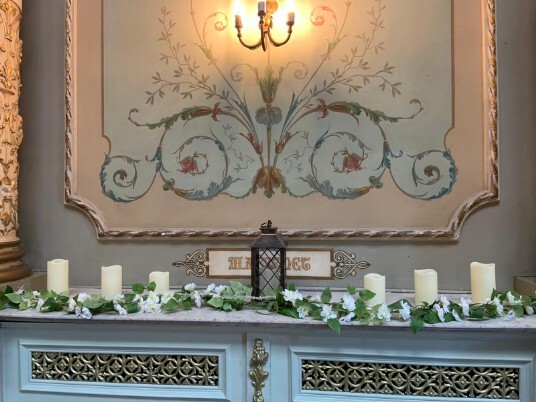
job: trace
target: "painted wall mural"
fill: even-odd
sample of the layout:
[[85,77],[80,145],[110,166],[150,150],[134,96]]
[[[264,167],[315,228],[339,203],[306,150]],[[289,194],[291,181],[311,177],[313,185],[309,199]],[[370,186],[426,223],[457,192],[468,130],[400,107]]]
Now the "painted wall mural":
[[[448,193],[456,181],[457,169],[453,156],[443,143],[448,131],[438,127],[424,128],[418,125],[427,110],[450,100],[451,68],[438,68],[439,63],[451,64],[450,45],[451,6],[449,0],[428,5],[425,16],[434,27],[420,42],[408,45],[404,53],[393,53],[386,32],[399,22],[395,18],[406,5],[387,0],[353,1],[304,1],[297,14],[304,20],[295,29],[307,29],[312,47],[309,55],[286,54],[284,59],[273,57],[284,48],[271,49],[269,54],[249,52],[246,58],[237,56],[220,44],[223,39],[240,48],[236,40],[228,40],[224,32],[234,33],[228,2],[116,0],[105,2],[105,77],[106,111],[116,112],[123,105],[131,108],[120,123],[105,115],[105,130],[112,146],[102,165],[101,180],[104,193],[115,202],[135,202],[155,186],[192,201],[207,201],[224,194],[239,199],[261,192],[268,199],[278,192],[291,197],[306,197],[316,192],[329,199],[357,199],[373,190],[381,191],[384,175],[390,175],[399,190],[409,197],[427,200],[438,198]],[[136,75],[144,89],[127,94],[117,83],[130,63],[129,58],[117,53],[118,46],[138,49],[145,46],[159,50],[145,60],[147,69],[154,73]],[[147,42],[130,41],[117,26],[120,20],[133,21],[129,15],[145,15],[148,9],[159,10],[158,35],[148,35]],[[397,68],[400,63],[413,64],[430,59],[431,54],[435,59],[416,74],[406,75]],[[434,74],[437,85],[421,93],[411,80],[419,80],[421,74]],[[402,121],[415,130],[406,140],[391,144]],[[436,136],[438,146],[415,147],[423,138]],[[130,146],[135,137],[132,132],[156,139],[150,143],[136,141],[136,150]],[[126,141],[131,152],[119,150]],[[448,117],[452,112],[447,108],[441,111]],[[432,50],[439,43],[444,46]]]
[[292,38],[284,46],[252,51],[240,44],[234,24],[236,11],[242,16],[244,42],[255,43],[259,38],[256,0],[67,0],[67,69],[66,202],[83,210],[93,220],[100,238],[239,238],[255,236],[261,222],[272,219],[287,238],[458,238],[463,220],[479,206],[498,200],[496,76],[494,1],[422,0],[403,2],[396,0],[281,0],[274,21],[272,36],[279,41],[287,37],[286,12],[292,9],[296,15]]

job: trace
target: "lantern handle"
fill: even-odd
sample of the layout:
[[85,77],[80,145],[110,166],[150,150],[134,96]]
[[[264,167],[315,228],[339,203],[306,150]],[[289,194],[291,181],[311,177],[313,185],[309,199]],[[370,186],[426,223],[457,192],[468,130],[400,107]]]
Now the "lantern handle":
[[267,221],[269,222],[266,222],[261,225],[261,229],[270,229],[272,226],[272,221],[270,220]]

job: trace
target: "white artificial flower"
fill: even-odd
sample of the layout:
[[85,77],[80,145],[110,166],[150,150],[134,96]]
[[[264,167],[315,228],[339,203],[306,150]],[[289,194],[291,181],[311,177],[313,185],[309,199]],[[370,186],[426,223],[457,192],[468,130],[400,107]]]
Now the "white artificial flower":
[[351,295],[347,293],[345,293],[342,298],[343,302],[343,303],[342,307],[349,312],[353,312],[356,309],[355,298]]
[[92,313],[91,312],[88,308],[84,307],[81,309],[80,307],[76,307],[75,309],[75,313],[77,317],[80,317],[85,319],[89,319],[92,317]]
[[405,320],[408,320],[411,316],[411,310],[409,305],[406,301],[402,301],[401,306],[402,304],[402,310],[401,308],[400,313],[401,317]]
[[162,304],[166,304],[169,300],[173,299],[174,293],[172,292],[165,292],[161,294],[161,302]]
[[504,311],[504,308],[501,302],[498,298],[499,297],[496,297],[491,301],[495,304],[497,313],[499,315],[503,315]]
[[453,309],[452,312],[452,314],[455,320],[459,322],[461,321],[461,319],[457,311]]
[[196,285],[195,283],[192,283],[185,285],[184,288],[186,291],[192,291],[196,289]]
[[355,317],[355,313],[354,312],[350,312],[350,313],[338,319],[342,323],[350,323],[353,317]]
[[214,289],[214,293],[218,294],[216,295],[221,295],[227,288],[227,286],[225,285],[219,285]]
[[38,297],[40,296],[40,292],[36,291],[33,291],[33,297]]
[[506,318],[515,318],[516,316],[515,312],[513,310],[509,310],[506,315]]
[[316,302],[321,302],[321,295],[319,294],[314,295],[311,299],[311,301]]
[[143,313],[146,313],[157,314],[161,312],[161,305],[158,303],[154,303],[149,300],[145,300],[140,302],[140,308]]
[[123,301],[123,295],[121,294],[116,294],[113,299],[113,301],[114,305],[115,305]]
[[438,315],[441,322],[445,322],[445,318],[444,317],[445,312],[441,306],[440,304],[434,304],[434,307]]
[[20,294],[18,295],[22,295],[25,291],[23,286],[19,288],[15,293]]
[[142,301],[142,298],[140,294],[136,294],[133,300],[133,302],[138,302]]
[[391,313],[387,305],[384,302],[379,308],[377,314],[377,318],[383,321],[389,322],[391,319]]
[[472,304],[473,303],[471,299],[467,299],[462,297],[461,300],[461,304],[463,315],[467,317],[470,315],[470,304]]
[[440,298],[440,302],[441,306],[445,313],[451,312],[450,311],[450,307],[449,309],[450,302],[443,294]]
[[201,308],[201,303],[202,301],[200,293],[198,291],[194,291],[192,297],[195,303],[198,308]]
[[525,310],[528,315],[534,315],[535,311],[533,307],[529,306],[525,306]]
[[521,304],[521,298],[516,299],[514,295],[509,291],[508,291],[506,296],[507,296],[508,301],[510,305],[514,305]]
[[114,307],[115,310],[121,315],[127,315],[127,311],[119,304],[115,304]]
[[37,303],[36,308],[37,311],[40,311],[45,302],[45,300],[40,298]]
[[303,306],[298,307],[297,311],[300,318],[303,319],[309,316],[309,308],[305,305],[301,305]]
[[89,298],[89,295],[85,293],[80,293],[77,298],[78,302],[82,303],[84,301],[88,298]]
[[74,311],[77,305],[77,302],[72,298],[69,299],[68,311],[70,312]]
[[320,313],[323,318],[323,321],[326,322],[330,319],[338,318],[336,314],[332,312],[332,306],[330,305],[323,304],[321,313]]
[[292,303],[293,306],[295,306],[297,300],[303,300],[303,295],[298,292],[298,290],[294,291],[293,291],[286,289],[280,293],[284,296],[284,300]]
[[216,285],[213,283],[209,285],[208,285],[205,292],[207,293],[211,293],[215,289]]
[[157,292],[153,291],[149,291],[147,295],[147,301],[152,304],[158,304],[160,301],[160,296]]

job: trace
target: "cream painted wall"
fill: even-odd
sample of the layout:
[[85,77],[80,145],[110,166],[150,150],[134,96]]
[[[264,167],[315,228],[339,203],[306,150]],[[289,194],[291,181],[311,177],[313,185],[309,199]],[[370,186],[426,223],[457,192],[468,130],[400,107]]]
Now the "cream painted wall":
[[[464,225],[459,242],[455,243],[331,242],[304,243],[299,246],[327,246],[357,252],[359,257],[373,264],[369,271],[387,275],[387,287],[402,289],[413,288],[413,269],[434,268],[438,270],[441,290],[469,289],[469,263],[474,260],[497,263],[498,287],[509,287],[515,274],[536,274],[536,164],[534,160],[536,148],[536,3],[532,0],[497,0],[499,79],[501,198],[500,205],[482,209],[471,216]],[[37,271],[45,270],[47,259],[68,258],[71,265],[71,281],[73,285],[100,285],[100,265],[123,264],[125,283],[145,282],[151,270],[170,270],[172,284],[191,282],[196,278],[187,277],[170,264],[198,248],[226,246],[244,246],[248,243],[160,242],[105,242],[97,240],[94,229],[87,216],[63,205],[64,97],[64,0],[24,0],[22,32],[24,58],[22,70],[23,88],[21,110],[24,120],[25,137],[21,151],[20,202],[20,235],[26,251],[25,261]],[[363,273],[359,272],[353,280],[361,287]],[[304,281],[303,286],[312,285]]]

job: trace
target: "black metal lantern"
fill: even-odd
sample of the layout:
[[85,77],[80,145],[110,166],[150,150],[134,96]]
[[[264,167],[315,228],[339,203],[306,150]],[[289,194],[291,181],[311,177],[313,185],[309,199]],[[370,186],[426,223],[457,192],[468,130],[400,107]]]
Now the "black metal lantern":
[[275,291],[280,286],[284,289],[286,286],[286,243],[277,233],[277,227],[272,227],[272,222],[270,221],[261,225],[261,235],[251,245],[251,285],[253,289],[252,295],[258,297],[265,294],[271,290]]

